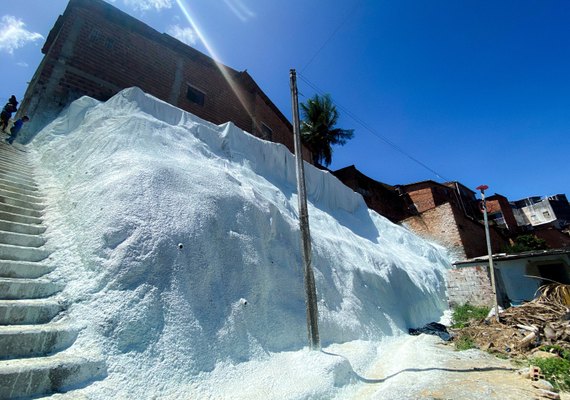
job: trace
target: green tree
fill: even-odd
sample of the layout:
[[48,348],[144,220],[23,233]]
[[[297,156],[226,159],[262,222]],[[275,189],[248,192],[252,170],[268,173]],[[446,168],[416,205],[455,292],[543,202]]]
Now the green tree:
[[354,130],[343,129],[335,127],[338,121],[339,115],[336,107],[333,103],[329,94],[321,96],[317,94],[312,98],[308,99],[306,103],[301,104],[303,119],[301,122],[301,137],[302,141],[309,149],[313,156],[313,160],[318,163],[326,166],[330,165],[332,158],[332,145],[343,145],[354,136]]
[[527,234],[518,236],[514,241],[506,250],[507,253],[517,253],[526,251],[539,250],[544,250],[549,248],[546,241],[535,236],[531,234]]

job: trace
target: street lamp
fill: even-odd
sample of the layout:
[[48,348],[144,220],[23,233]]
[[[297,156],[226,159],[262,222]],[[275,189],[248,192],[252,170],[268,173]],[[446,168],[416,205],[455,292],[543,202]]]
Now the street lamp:
[[487,209],[485,197],[485,191],[489,187],[486,185],[479,185],[476,189],[480,191],[481,195],[482,203],[482,209],[484,217],[484,222],[488,254],[490,274],[493,295],[493,299],[495,311],[495,317],[497,322],[499,322],[499,311],[498,307],[496,287],[494,269],[490,236],[488,220]]

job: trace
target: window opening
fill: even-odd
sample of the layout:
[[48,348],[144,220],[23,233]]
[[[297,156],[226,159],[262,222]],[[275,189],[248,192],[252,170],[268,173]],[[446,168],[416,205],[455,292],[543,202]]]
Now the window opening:
[[186,98],[192,102],[201,106],[204,106],[205,100],[205,93],[189,85],[188,86]]

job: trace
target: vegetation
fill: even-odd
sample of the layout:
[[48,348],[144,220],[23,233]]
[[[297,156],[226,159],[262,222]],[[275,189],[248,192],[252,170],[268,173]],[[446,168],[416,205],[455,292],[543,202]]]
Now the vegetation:
[[560,358],[534,358],[530,360],[530,364],[539,367],[546,380],[547,380],[556,388],[563,391],[567,391],[570,390],[570,360],[567,358]]
[[486,307],[481,307],[473,306],[469,304],[464,304],[453,309],[452,318],[452,328],[456,328],[458,329],[463,328],[468,325],[470,320],[481,320],[487,317],[488,313],[489,315],[490,308]]
[[512,244],[504,250],[508,253],[518,253],[526,251],[539,250],[544,250],[549,248],[546,241],[535,236],[536,235],[527,234],[525,235],[521,235],[516,238]]
[[339,114],[336,107],[333,103],[331,97],[327,94],[320,96],[317,94],[312,98],[308,99],[306,103],[301,104],[303,119],[301,122],[301,138],[303,142],[311,151],[315,162],[327,166],[332,162],[332,145],[344,145],[347,141],[353,137],[354,131],[334,127],[338,123]]
[[570,351],[567,349],[562,348],[561,346],[555,345],[545,345],[540,347],[540,350],[551,353],[556,354],[562,358],[563,358],[570,361]]
[[467,335],[460,335],[455,341],[455,347],[457,351],[461,351],[475,348],[477,347],[475,342],[471,336]]

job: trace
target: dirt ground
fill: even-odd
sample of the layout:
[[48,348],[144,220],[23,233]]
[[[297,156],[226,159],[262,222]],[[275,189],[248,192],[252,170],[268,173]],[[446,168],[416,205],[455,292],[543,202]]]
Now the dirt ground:
[[[435,336],[422,335],[408,337],[396,346],[391,346],[369,370],[359,375],[362,383],[358,385],[358,390],[350,394],[351,399],[426,399],[437,400],[450,399],[473,400],[490,399],[513,400],[542,399],[538,390],[532,386],[532,381],[521,376],[516,372],[523,367],[505,359],[501,359],[479,350],[455,351],[453,344],[446,344]],[[570,394],[562,393],[562,399],[569,400]]]

